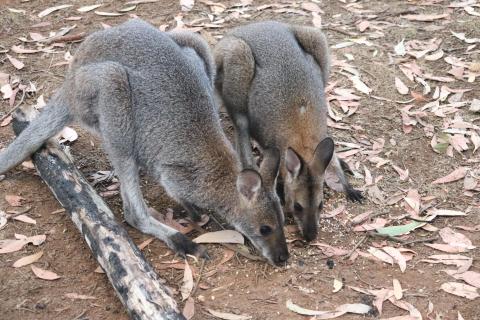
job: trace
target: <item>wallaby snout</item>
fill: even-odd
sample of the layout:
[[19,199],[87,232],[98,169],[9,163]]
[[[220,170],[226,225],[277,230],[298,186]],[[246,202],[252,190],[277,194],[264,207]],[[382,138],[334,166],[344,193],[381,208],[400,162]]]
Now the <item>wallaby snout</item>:
[[278,197],[275,191],[276,180],[279,172],[280,164],[280,151],[276,148],[267,148],[263,150],[263,158],[259,172],[253,169],[245,169],[238,175],[237,182],[237,187],[238,191],[241,196],[241,203],[240,208],[236,216],[236,222],[233,223],[252,243],[257,250],[271,263],[275,265],[281,264],[287,261],[289,256],[285,237],[283,229],[284,223],[284,217],[282,208]]
[[323,208],[323,195],[324,173],[332,158],[334,150],[334,143],[332,139],[327,137],[318,144],[314,152],[312,160],[308,162],[303,159],[294,149],[288,148],[285,155],[285,165],[287,173],[287,179],[284,188],[287,209],[292,213],[306,241],[312,241],[316,239],[318,231],[318,223],[319,215]]

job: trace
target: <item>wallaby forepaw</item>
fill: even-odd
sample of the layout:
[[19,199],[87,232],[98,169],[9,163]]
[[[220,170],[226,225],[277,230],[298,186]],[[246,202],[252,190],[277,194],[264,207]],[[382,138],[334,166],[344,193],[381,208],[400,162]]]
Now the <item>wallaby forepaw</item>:
[[205,247],[194,242],[184,235],[179,232],[174,235],[170,237],[170,246],[173,251],[177,254],[183,258],[185,258],[187,254],[206,259],[210,258]]
[[364,198],[362,192],[351,187],[350,187],[346,189],[346,193],[347,199],[353,202],[357,202],[362,203],[362,201]]

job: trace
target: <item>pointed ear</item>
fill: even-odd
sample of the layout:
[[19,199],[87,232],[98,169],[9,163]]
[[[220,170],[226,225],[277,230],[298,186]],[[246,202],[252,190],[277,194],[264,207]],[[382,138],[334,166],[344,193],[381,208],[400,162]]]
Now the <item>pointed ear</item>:
[[292,177],[295,178],[299,175],[301,168],[302,164],[302,160],[300,156],[291,148],[288,148],[285,155],[285,165],[287,170]]
[[260,166],[260,173],[264,181],[264,184],[272,187],[274,184],[279,172],[280,158],[280,152],[278,148],[274,147],[270,147],[263,150],[263,159]]
[[312,170],[317,174],[321,174],[324,173],[332,158],[334,150],[334,143],[332,138],[327,137],[318,144],[315,150],[311,165]]
[[252,169],[243,169],[239,174],[237,178],[237,189],[242,196],[247,200],[250,201],[255,198],[259,191],[262,184],[262,180],[260,174],[256,171]]

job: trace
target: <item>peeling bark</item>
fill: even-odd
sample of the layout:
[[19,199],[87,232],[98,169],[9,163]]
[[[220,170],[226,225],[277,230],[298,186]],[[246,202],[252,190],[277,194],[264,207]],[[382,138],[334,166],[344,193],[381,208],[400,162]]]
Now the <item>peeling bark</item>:
[[[153,320],[184,320],[163,279],[159,278],[149,263],[121,225],[117,223],[112,212],[100,197],[76,168],[70,156],[55,142],[49,141],[31,157],[41,177],[64,208],[84,238],[91,250],[95,258],[101,266],[132,319]],[[36,111],[29,106],[17,111],[13,124],[13,128],[16,135],[20,133],[36,115]]]

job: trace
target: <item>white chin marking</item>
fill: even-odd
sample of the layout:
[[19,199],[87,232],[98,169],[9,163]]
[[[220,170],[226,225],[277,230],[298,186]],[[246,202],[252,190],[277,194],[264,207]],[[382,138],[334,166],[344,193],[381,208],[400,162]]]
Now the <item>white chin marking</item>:
[[300,113],[301,115],[305,114],[306,110],[306,107],[305,106],[301,106],[300,109]]

